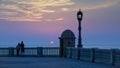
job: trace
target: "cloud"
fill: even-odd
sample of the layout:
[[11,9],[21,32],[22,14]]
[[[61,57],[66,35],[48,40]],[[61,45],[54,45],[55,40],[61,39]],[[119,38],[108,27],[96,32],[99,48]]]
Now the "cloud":
[[65,19],[63,18],[57,18],[53,19],[47,19],[44,21],[48,22],[51,22],[62,21]]
[[117,4],[119,2],[116,0],[117,1],[113,0],[115,1],[111,0],[113,1],[102,2],[104,3],[94,5],[86,6],[82,7],[83,10],[90,10],[99,9],[108,8],[113,6]]
[[58,18],[54,20],[59,21],[64,20],[64,18],[63,18]]
[[55,10],[51,10],[45,9],[41,9],[40,12],[48,13],[52,13],[57,12]]
[[62,11],[69,11],[69,8],[61,8]]
[[0,19],[2,19],[12,21],[42,21],[42,18],[43,20],[45,14],[47,13],[48,14],[57,12],[55,11],[57,10],[50,7],[59,7],[72,5],[75,3],[70,0],[2,0],[0,4]]
[[120,0],[102,0],[96,1],[98,0],[91,2],[90,3],[91,0],[87,1],[85,1],[84,4],[82,3],[79,4],[79,6],[76,6],[78,7],[74,9],[75,11],[79,9],[78,8],[82,8],[82,10],[87,10],[85,11],[91,10],[95,10],[99,9],[110,8],[114,6],[119,4],[120,2]]
[[10,0],[16,2],[19,4],[25,4],[34,6],[39,7],[47,7],[51,6],[55,7],[56,6],[60,6],[73,5],[75,3],[70,0]]
[[95,10],[107,8],[111,8],[112,7],[113,9],[113,6],[118,5],[119,5],[120,1],[120,0],[101,0],[97,1],[99,0],[94,1],[88,0],[81,0],[77,2],[76,2],[74,6],[73,7],[65,8],[67,7],[63,7],[62,6],[61,11],[65,12],[74,11],[78,11],[79,8],[81,8],[81,9],[86,11],[91,10]]
[[[0,19],[2,19],[10,21],[44,21],[42,20],[46,19],[46,21],[53,21],[52,16],[58,15],[56,16],[59,18],[53,20],[55,20],[55,21],[59,20],[57,21],[61,21],[65,19],[62,19],[61,15],[59,16],[58,16],[59,14],[57,13],[61,13],[73,11],[78,11],[79,8],[82,8],[82,10],[94,10],[98,9],[109,8],[115,5],[118,5],[120,2],[120,0],[101,0],[97,1],[99,0],[94,1],[90,0],[1,0],[0,3]],[[47,17],[48,16],[50,17]]]

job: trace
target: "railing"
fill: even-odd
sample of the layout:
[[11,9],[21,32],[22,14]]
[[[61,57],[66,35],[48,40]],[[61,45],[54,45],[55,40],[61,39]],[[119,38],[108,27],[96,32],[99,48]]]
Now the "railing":
[[[74,48],[68,47],[70,48],[66,48],[66,54],[65,52],[66,56],[64,57],[69,58],[71,58],[79,60],[92,62],[101,63],[115,65],[120,66],[120,50],[118,49],[105,49],[89,48]],[[59,52],[60,48],[58,47],[34,47],[34,48],[32,47],[30,48],[25,48],[25,50],[24,54],[21,54],[20,52],[20,56],[27,56],[42,57],[50,57],[50,56],[54,57],[58,56],[59,58],[60,54]],[[16,49],[17,48],[0,48],[0,56],[17,56]]]
[[0,48],[0,56],[8,56],[9,54],[9,48]]
[[120,66],[120,50],[118,49],[100,49],[90,48],[92,49],[88,48],[66,48],[66,57],[69,58],[73,58],[74,59],[86,61],[93,62],[101,63],[115,65]]
[[[20,51],[20,56],[39,56],[37,57],[41,56],[39,57],[46,56],[59,56],[59,48],[57,47],[33,47],[35,48],[32,47],[30,48],[25,48],[25,52],[22,54]],[[17,56],[17,53],[16,48],[10,48],[12,47],[8,48],[0,48],[0,56]]]
[[55,47],[49,48],[50,47],[47,47],[43,48],[43,56],[59,56],[59,48]]

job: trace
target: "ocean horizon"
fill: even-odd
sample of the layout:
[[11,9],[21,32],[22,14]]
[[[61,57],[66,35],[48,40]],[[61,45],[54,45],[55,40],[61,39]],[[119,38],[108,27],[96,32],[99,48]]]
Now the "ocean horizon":
[[[82,46],[83,44],[83,48],[93,48],[106,49],[120,49],[120,44],[119,43],[113,44],[115,43],[83,43]],[[58,47],[61,45],[58,44],[54,44],[44,43],[40,43],[36,42],[38,43],[32,42],[34,43],[30,42],[26,43],[28,42],[23,43],[25,44],[25,47]],[[16,47],[18,43],[0,43],[0,47],[2,48],[3,47],[7,48],[8,47]],[[77,47],[77,44],[74,46]]]

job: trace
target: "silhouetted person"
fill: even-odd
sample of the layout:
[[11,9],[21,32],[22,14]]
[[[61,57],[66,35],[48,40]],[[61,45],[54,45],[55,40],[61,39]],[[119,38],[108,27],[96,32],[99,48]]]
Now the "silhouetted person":
[[20,45],[21,47],[21,52],[23,55],[24,51],[24,45],[23,40]]
[[16,47],[17,56],[19,56],[19,54],[21,46],[19,42],[18,45]]

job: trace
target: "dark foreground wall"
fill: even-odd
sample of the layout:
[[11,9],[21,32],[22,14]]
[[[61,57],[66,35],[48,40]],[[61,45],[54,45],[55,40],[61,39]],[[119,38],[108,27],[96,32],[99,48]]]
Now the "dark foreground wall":
[[[66,48],[66,52],[65,54],[67,55],[63,56],[66,58],[70,58],[79,60],[93,62],[98,63],[109,64],[117,66],[120,66],[120,50],[118,49],[105,49],[89,48],[74,48],[68,47],[70,48]],[[59,52],[60,48],[58,47],[33,47],[29,48],[25,48],[25,52],[22,54],[21,52],[19,56],[29,57],[33,56],[34,57],[60,57],[60,50]],[[9,48],[0,48],[0,56],[11,56],[9,57],[17,56],[17,53],[15,48],[11,48],[11,47]]]
[[118,49],[102,49],[90,48],[92,49],[88,48],[67,48],[66,51],[67,49],[66,53],[67,51],[66,56],[67,58],[71,58],[85,61],[94,62],[108,64],[119,66],[120,66],[120,50]]

